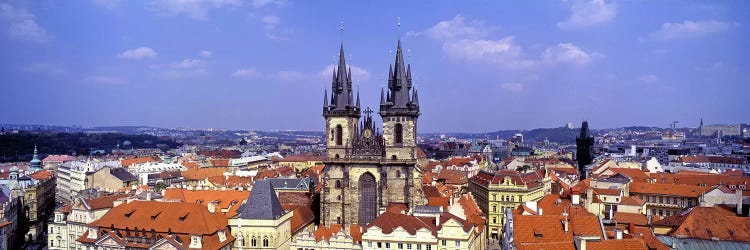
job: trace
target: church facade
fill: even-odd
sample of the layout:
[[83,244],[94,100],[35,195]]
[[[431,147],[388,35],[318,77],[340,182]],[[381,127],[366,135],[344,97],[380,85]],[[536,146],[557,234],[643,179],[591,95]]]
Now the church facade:
[[355,94],[352,88],[351,69],[346,66],[343,44],[340,49],[338,66],[333,70],[331,94],[324,93],[323,113],[326,123],[326,142],[327,148],[321,200],[321,222],[326,225],[337,224],[353,224],[366,225],[371,222],[385,209],[390,206],[400,206],[413,211],[414,206],[427,204],[421,189],[421,167],[417,162],[417,120],[420,114],[417,90],[412,85],[411,68],[404,62],[400,39],[397,47],[395,64],[389,67],[388,90],[381,89],[380,108],[379,114],[383,122],[382,129],[378,129],[373,120],[372,109],[360,109],[359,91]]

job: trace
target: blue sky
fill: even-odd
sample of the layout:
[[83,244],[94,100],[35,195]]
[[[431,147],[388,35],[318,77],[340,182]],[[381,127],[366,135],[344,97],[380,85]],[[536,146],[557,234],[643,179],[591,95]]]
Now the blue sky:
[[114,0],[76,1],[0,1],[0,106],[0,123],[100,126],[125,125],[202,128],[323,130],[322,103],[323,90],[330,87],[331,66],[342,38],[339,28],[343,20],[343,39],[356,86],[360,86],[363,106],[376,107],[388,65],[392,63],[398,35],[397,20],[401,20],[400,34],[419,90],[422,113],[419,126],[422,132],[475,132],[557,126],[588,119],[594,128],[646,125],[666,127],[674,119],[682,126],[696,126],[702,116],[707,123],[731,123],[750,122],[750,70],[747,58],[750,54],[750,1],[455,1],[336,1],[218,0],[120,1]]

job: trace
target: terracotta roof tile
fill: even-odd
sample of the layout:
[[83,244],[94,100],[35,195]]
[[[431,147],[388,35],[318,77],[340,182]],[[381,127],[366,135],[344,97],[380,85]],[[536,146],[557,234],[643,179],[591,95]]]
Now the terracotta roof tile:
[[602,250],[623,249],[634,250],[641,249],[648,250],[648,247],[643,239],[637,238],[632,239],[623,239],[617,240],[613,239],[601,241],[592,241],[586,242],[586,250]]
[[285,157],[280,159],[279,158],[279,162],[309,162],[307,161],[321,162],[325,160],[325,156],[313,155],[290,155]]
[[711,240],[715,237],[720,240],[750,242],[750,218],[746,217],[739,217],[723,208],[718,207],[694,207],[676,215],[671,216],[659,221],[654,222],[654,225],[670,226],[674,227],[668,235],[676,237],[684,237]]
[[186,203],[198,203],[200,200],[200,204],[207,207],[209,202],[216,202],[217,208],[226,209],[228,210],[225,215],[227,218],[232,217],[237,214],[238,209],[244,200],[246,200],[250,193],[250,191],[233,190],[191,190],[179,188],[170,188],[165,189],[163,198],[167,200],[177,200]]
[[139,158],[122,159],[120,160],[122,168],[123,167],[128,167],[135,164],[138,164],[150,162],[162,162],[160,161],[162,160],[151,157],[141,157]]
[[315,215],[313,211],[308,207],[300,206],[293,210],[292,218],[290,220],[291,233],[294,235],[295,233],[307,225],[311,224],[315,219]]
[[228,168],[217,167],[219,168],[208,167],[210,168],[201,168],[189,169],[181,172],[185,180],[203,180],[212,177],[219,176],[223,176],[223,173],[227,172]]
[[55,174],[48,170],[40,170],[28,175],[32,178],[36,180],[45,180],[50,178]]

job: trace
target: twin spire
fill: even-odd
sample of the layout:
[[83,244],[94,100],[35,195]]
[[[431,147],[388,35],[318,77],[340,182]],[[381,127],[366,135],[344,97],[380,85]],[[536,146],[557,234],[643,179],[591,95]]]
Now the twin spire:
[[[381,95],[380,104],[381,114],[398,115],[419,115],[419,103],[417,90],[413,86],[410,64],[407,64],[404,60],[403,52],[401,42],[399,36],[396,53],[395,64],[389,66],[388,90],[381,89]],[[344,49],[342,40],[339,54],[338,65],[333,69],[331,94],[330,100],[326,90],[324,93],[324,115],[329,115],[334,114],[360,116],[360,102],[359,91],[357,91],[356,98],[356,103],[353,99],[353,94],[351,68],[346,65]]]

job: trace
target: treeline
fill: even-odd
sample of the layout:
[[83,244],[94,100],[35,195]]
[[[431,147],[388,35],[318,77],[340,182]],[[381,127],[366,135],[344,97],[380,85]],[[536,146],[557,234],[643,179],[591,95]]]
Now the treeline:
[[[119,143],[121,149],[140,148],[154,148],[161,147],[164,149],[169,149],[181,146],[171,139],[164,139],[149,135],[131,135],[115,133],[90,134],[84,133],[74,133],[43,131],[22,131],[16,134],[0,134],[0,162],[27,161],[31,159],[34,147],[36,143],[41,157],[52,154],[87,155],[96,150],[109,150],[117,148]],[[131,145],[126,145],[126,140]]]

